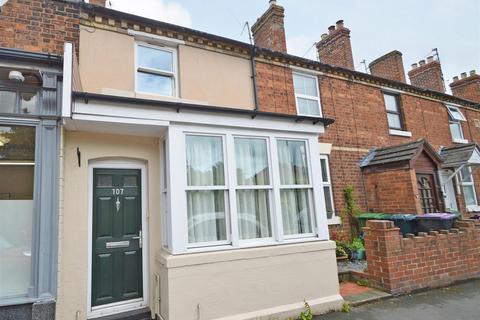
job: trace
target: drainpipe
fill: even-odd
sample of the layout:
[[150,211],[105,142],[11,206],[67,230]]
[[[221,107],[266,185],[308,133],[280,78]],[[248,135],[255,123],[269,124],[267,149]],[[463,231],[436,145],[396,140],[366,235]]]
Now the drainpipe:
[[257,88],[257,83],[256,68],[256,64],[255,59],[257,47],[256,46],[252,46],[251,55],[251,64],[252,80],[253,84],[254,102],[255,106],[254,111],[258,111],[259,110],[259,106]]

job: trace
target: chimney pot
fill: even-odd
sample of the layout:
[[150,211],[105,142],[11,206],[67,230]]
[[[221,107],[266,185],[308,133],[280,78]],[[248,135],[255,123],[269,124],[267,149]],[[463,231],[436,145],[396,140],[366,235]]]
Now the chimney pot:
[[339,29],[343,28],[344,26],[344,21],[342,20],[338,20],[336,23],[336,28]]
[[419,66],[424,66],[425,64],[425,60],[420,60],[419,62]]
[[416,69],[418,66],[418,64],[416,63],[414,63],[411,65],[412,69]]
[[276,0],[269,0],[269,4],[270,6],[275,5],[276,5]]
[[476,70],[471,70],[470,72],[470,76],[472,76],[476,74]]
[[434,61],[434,57],[432,56],[428,56],[427,59],[427,63],[430,63]]
[[333,25],[328,27],[329,34],[332,34],[335,30],[335,26]]
[[467,77],[467,73],[466,72],[462,72],[461,75],[461,79],[463,79]]
[[322,40],[328,37],[328,34],[327,33],[323,33],[321,36],[321,38]]
[[458,76],[454,76],[453,78],[453,82],[455,82],[459,80],[459,77]]

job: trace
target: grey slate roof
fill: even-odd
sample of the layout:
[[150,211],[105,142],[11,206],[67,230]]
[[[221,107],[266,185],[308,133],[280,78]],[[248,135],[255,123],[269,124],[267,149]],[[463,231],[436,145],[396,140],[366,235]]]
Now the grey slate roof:
[[442,167],[453,167],[465,164],[469,161],[472,156],[474,152],[479,146],[475,143],[471,143],[463,145],[459,146],[456,146],[445,148],[440,151],[440,154],[443,160]]
[[[372,149],[364,158],[360,163],[360,167],[364,167],[378,165],[403,161],[409,161],[413,159],[420,151],[425,146],[429,148],[433,151],[431,147],[426,141],[425,139],[421,139],[409,143],[387,147],[382,148]],[[441,161],[441,159],[437,156],[438,160]],[[434,153],[436,155],[435,150]]]

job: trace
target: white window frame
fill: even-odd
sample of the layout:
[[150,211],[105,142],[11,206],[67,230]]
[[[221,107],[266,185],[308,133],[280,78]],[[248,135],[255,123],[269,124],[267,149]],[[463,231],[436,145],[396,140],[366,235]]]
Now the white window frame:
[[[275,219],[273,200],[274,188],[272,180],[272,173],[271,150],[271,145],[269,137],[260,136],[240,135],[236,134],[232,135],[233,143],[233,152],[234,150],[233,159],[234,163],[233,170],[234,175],[233,179],[235,187],[234,197],[235,203],[235,213],[238,224],[237,197],[237,190],[268,190],[268,201],[271,226],[271,237],[249,239],[240,239],[240,232],[238,232],[238,244],[243,245],[255,245],[261,243],[267,244],[274,241],[277,231],[274,223]],[[239,185],[236,172],[237,164],[235,149],[235,138],[254,139],[265,141],[266,145],[267,159],[268,163],[269,183],[268,185]]]
[[[228,175],[227,160],[227,149],[226,136],[221,134],[209,134],[201,133],[189,132],[185,134],[185,141],[187,136],[217,137],[222,138],[222,144],[224,175],[224,185],[202,186],[190,186],[186,185],[185,190],[185,201],[187,201],[186,195],[188,191],[223,191],[224,193],[225,226],[226,240],[222,240],[206,242],[202,242],[190,243],[187,240],[188,248],[193,248],[226,245],[231,244],[232,240],[232,233],[230,217],[230,194],[229,190],[230,180]],[[185,172],[186,170],[186,163],[185,161]]]
[[[282,138],[277,138],[275,143],[277,147],[279,141],[301,141],[305,142],[306,154],[307,165],[309,184],[305,184],[301,185],[297,184],[293,185],[283,185],[279,180],[279,190],[286,189],[305,189],[308,191],[310,202],[309,201],[310,212],[311,228],[312,232],[299,234],[283,235],[284,239],[297,239],[313,237],[315,235],[316,225],[317,227],[315,216],[315,209],[313,205],[313,192],[312,175],[311,173],[312,169],[310,164],[311,162],[309,155],[311,154],[308,142],[302,139]],[[276,166],[279,166],[279,162],[277,160]],[[280,209],[280,215],[284,215],[283,214]],[[283,234],[283,227],[282,232]]]
[[[179,97],[178,62],[178,52],[177,48],[165,46],[157,45],[153,45],[148,43],[137,41],[135,44],[134,56],[135,62],[134,76],[135,82],[135,91],[136,93],[160,97],[177,98]],[[140,46],[170,53],[172,54],[172,72],[166,71],[164,70],[138,66],[138,48]],[[173,80],[172,96],[155,93],[149,92],[139,90],[138,85],[138,73],[143,73],[155,75],[166,76],[171,77]]]
[[[296,104],[297,114],[301,116],[305,116],[322,117],[323,115],[320,97],[320,89],[317,76],[311,74],[294,71],[292,72],[293,76],[297,75],[315,79],[315,82],[317,90],[317,96],[313,96],[300,94],[297,94],[295,88],[295,84],[294,86],[295,102]],[[319,115],[315,115],[307,114],[300,113],[298,105],[298,98],[307,99],[307,100],[316,101],[318,104],[319,111]]]
[[[321,153],[320,158],[320,162],[321,164],[321,160],[325,160],[326,166],[327,181],[323,181],[323,175],[321,175],[322,187],[322,188],[327,187],[329,187],[330,193],[330,200],[332,205],[332,209],[333,213],[331,218],[327,217],[329,225],[332,224],[338,224],[342,223],[340,218],[337,214],[335,210],[335,206],[333,194],[333,188],[331,180],[330,164],[329,160],[329,156]],[[322,165],[321,168],[322,170]]]
[[459,171],[460,179],[460,184],[462,189],[462,193],[464,198],[465,203],[466,201],[465,196],[464,187],[470,187],[472,188],[475,201],[475,204],[471,205],[465,205],[467,206],[467,210],[476,209],[478,205],[478,200],[477,198],[475,185],[474,178],[473,176],[471,167],[465,167],[468,169],[470,177],[470,182],[464,180],[464,178],[462,170]]
[[[448,114],[449,126],[450,132],[452,137],[452,141],[455,143],[461,143],[463,144],[468,143],[468,140],[464,138],[464,134],[462,124],[462,122],[467,121],[465,117],[459,108],[455,106],[447,105],[446,106]],[[456,137],[453,132],[451,128],[453,125],[457,126],[459,128],[460,136],[461,137]]]
[[[408,133],[406,134],[402,134],[402,132],[408,132],[405,127],[404,119],[402,117],[402,113],[400,101],[400,95],[397,93],[390,92],[386,91],[382,91],[383,98],[384,102],[384,106],[387,116],[387,125],[389,129],[389,134],[394,135],[409,136]],[[385,97],[387,95],[395,98],[397,110],[396,112],[392,111],[387,108],[387,103]],[[395,127],[391,127],[390,124],[388,116],[390,114],[397,116],[399,119],[400,124],[400,128]]]
[[[222,127],[217,128],[204,126],[183,124],[175,124],[168,127],[167,149],[169,150],[167,168],[169,197],[168,203],[171,225],[171,247],[163,249],[173,254],[181,254],[227,250],[234,250],[243,248],[325,240],[329,238],[328,224],[325,212],[325,207],[320,165],[318,158],[320,151],[318,141],[318,134],[290,132],[286,135],[280,132],[233,127]],[[186,159],[186,135],[195,134],[211,136],[221,135],[225,137],[224,161],[225,177],[228,194],[228,202],[226,207],[230,230],[230,243],[216,244],[209,243],[204,246],[191,247],[188,242],[187,193],[186,195],[187,179]],[[268,139],[270,177],[272,188],[270,200],[271,208],[272,238],[239,240],[236,194],[237,187],[234,142],[234,137],[263,138]],[[280,174],[278,163],[277,139],[290,140],[304,140],[307,147],[307,159],[309,166],[309,179],[312,190],[311,196],[313,233],[307,236],[296,237],[284,237],[280,197]]]

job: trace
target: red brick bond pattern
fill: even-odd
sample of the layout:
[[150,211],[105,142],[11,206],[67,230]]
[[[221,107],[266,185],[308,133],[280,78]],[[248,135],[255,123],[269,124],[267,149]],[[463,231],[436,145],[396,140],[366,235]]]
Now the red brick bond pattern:
[[364,230],[366,251],[368,267],[365,271],[370,285],[383,289],[393,294],[406,293],[425,288],[447,285],[456,281],[479,277],[480,273],[480,221],[468,220],[461,220],[456,223],[456,228],[450,230],[434,231],[404,238],[399,232],[399,228],[394,227],[393,221],[367,221],[367,226]]

